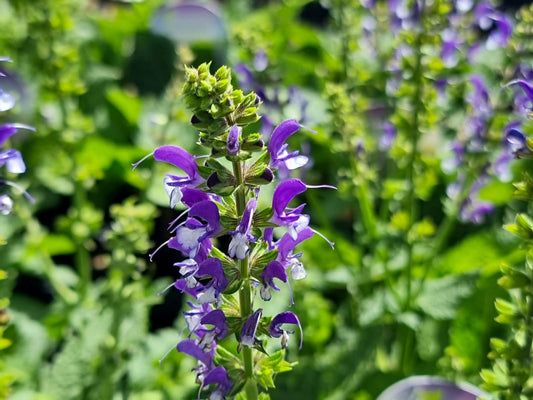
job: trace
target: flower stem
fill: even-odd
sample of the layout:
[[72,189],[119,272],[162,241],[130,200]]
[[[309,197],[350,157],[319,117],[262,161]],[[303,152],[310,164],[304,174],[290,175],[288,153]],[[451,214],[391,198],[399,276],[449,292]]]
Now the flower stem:
[[[417,160],[418,142],[421,135],[420,128],[420,113],[422,109],[422,88],[423,84],[422,65],[422,40],[424,32],[424,27],[423,18],[425,5],[425,1],[422,0],[420,6],[420,16],[419,18],[420,30],[416,36],[416,40],[414,46],[416,50],[416,57],[413,78],[416,85],[412,100],[413,104],[413,117],[410,154],[408,165],[409,165],[407,178],[410,185],[407,197],[407,201],[409,209],[409,226],[408,233],[412,230],[417,218],[417,202],[415,190],[415,164]],[[413,243],[408,240],[408,251],[406,271],[406,297],[404,307],[405,310],[409,310],[411,306],[412,288]]]
[[[249,260],[247,256],[244,260],[239,260],[239,267],[243,284],[239,292],[240,313],[242,318],[248,318],[252,313],[252,301],[251,284],[249,274]],[[252,348],[244,346],[242,350],[242,355],[246,379],[245,390],[247,400],[255,400],[259,397],[256,383],[254,379],[254,370]],[[243,163],[239,162],[233,162],[233,170],[236,181],[235,201],[237,213],[240,218],[243,214],[246,206],[246,189],[243,184]]]

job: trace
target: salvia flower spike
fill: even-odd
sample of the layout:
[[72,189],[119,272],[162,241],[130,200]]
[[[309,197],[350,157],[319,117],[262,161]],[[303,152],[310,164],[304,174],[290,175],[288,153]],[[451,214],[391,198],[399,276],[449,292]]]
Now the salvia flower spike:
[[[258,108],[261,102],[255,93],[246,94],[232,87],[230,69],[224,66],[211,75],[209,64],[202,64],[198,68],[186,67],[186,82],[182,93],[192,114],[191,123],[199,132],[199,144],[209,149],[209,156],[196,157],[177,145],[164,145],[134,165],[135,169],[147,157],[172,165],[181,171],[168,173],[163,182],[172,209],[182,203],[186,210],[169,224],[171,237],[154,252],[165,246],[178,251],[183,258],[173,262],[181,277],[161,293],[173,288],[190,296],[189,309],[183,313],[187,326],[184,339],[177,344],[177,350],[197,359],[196,378],[200,383],[199,398],[219,399],[246,390],[248,400],[258,399],[257,374],[268,373],[258,370],[261,358],[269,357],[263,346],[264,338],[281,338],[281,350],[288,345],[289,334],[296,333],[285,329],[285,325],[291,324],[299,326],[300,348],[303,343],[303,331],[296,313],[285,311],[273,317],[264,315],[262,308],[254,307],[255,299],[269,301],[278,288],[276,280],[288,286],[292,297],[291,280],[303,279],[307,274],[301,259],[302,253],[295,250],[297,246],[314,235],[309,215],[302,213],[305,204],[290,207],[291,203],[308,189],[332,186],[311,186],[298,179],[290,178],[286,173],[307,163],[308,158],[288,149],[287,139],[303,127],[294,119],[283,121],[275,128],[267,145],[259,133],[252,132],[250,125],[259,120]],[[225,363],[226,357],[217,357],[217,349],[222,346],[233,346],[240,353],[241,361]],[[277,185],[270,200],[261,198],[261,185]],[[229,235],[228,247],[215,247],[222,235]],[[274,236],[274,227],[279,227],[279,237]],[[280,371],[267,371],[273,375]],[[276,178],[278,172],[284,179]]]

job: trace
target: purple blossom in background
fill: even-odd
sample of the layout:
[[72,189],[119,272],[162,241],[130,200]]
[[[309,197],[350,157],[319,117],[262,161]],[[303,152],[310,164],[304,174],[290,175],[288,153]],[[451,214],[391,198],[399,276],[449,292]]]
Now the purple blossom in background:
[[389,150],[392,146],[397,135],[397,130],[393,123],[388,122],[383,123],[383,133],[380,138],[378,144],[378,148],[383,151]]
[[[7,123],[0,126],[0,168],[4,167],[9,173],[16,174],[20,174],[26,172],[26,166],[21,153],[17,150],[13,148],[7,148],[3,149],[9,139],[21,129],[35,131],[35,128],[24,124],[16,123]],[[0,111],[7,111],[15,106],[15,101],[13,96],[5,92],[0,89]],[[0,195],[0,213],[7,215],[13,210],[13,201],[9,195],[4,193]],[[32,202],[35,200],[22,188],[13,182],[6,180],[0,174],[0,188],[7,187],[13,187],[22,192],[25,197]],[[8,57],[0,57],[0,62],[12,62]],[[0,77],[7,76],[3,73],[0,73]]]
[[487,39],[486,44],[487,49],[493,49],[506,46],[507,43],[512,33],[512,25],[510,19],[504,14],[498,11],[488,2],[483,1],[478,3],[474,11],[474,22],[481,30],[486,31],[491,30]]

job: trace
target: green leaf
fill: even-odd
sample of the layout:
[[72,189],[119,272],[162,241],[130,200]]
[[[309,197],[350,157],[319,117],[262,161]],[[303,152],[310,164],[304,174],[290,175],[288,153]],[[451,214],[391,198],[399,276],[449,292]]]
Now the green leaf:
[[423,312],[437,320],[453,319],[456,315],[458,309],[462,301],[472,294],[475,286],[477,274],[462,274],[447,276],[443,278],[426,281],[423,291],[416,300],[416,304]]

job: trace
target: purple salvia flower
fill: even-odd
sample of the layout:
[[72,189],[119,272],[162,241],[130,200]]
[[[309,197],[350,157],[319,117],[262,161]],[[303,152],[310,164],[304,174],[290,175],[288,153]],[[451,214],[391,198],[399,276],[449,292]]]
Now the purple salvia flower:
[[502,182],[508,182],[512,180],[512,175],[510,167],[510,163],[513,158],[513,154],[503,153],[498,156],[498,157],[494,162],[492,166],[492,171],[498,178]]
[[298,179],[288,179],[288,180],[281,182],[275,190],[273,196],[272,206],[273,208],[274,214],[270,221],[280,226],[288,226],[296,222],[300,217],[300,212],[305,205],[301,205],[295,209],[286,212],[288,205],[294,197],[306,191],[307,187],[303,182]]
[[456,66],[459,60],[457,54],[461,44],[461,40],[454,29],[450,28],[444,30],[442,34],[442,41],[441,57],[446,67],[451,68]]
[[211,303],[217,301],[221,293],[226,289],[228,282],[223,270],[222,262],[217,258],[209,258],[200,264],[197,273],[197,277],[204,278],[208,276],[212,278],[210,283],[203,287],[204,290],[195,297],[200,304],[207,303]]
[[201,390],[206,386],[212,385],[216,385],[216,387],[210,394],[208,400],[220,400],[224,399],[226,395],[230,392],[233,386],[233,382],[229,378],[229,377],[225,368],[220,366],[213,369],[207,373],[203,381]]
[[278,255],[277,260],[283,265],[285,269],[291,269],[291,277],[296,280],[304,279],[307,275],[303,265],[299,259],[302,254],[293,255],[293,251],[297,245],[313,236],[314,232],[311,228],[307,227],[298,233],[296,240],[288,233],[286,234],[278,241]]
[[240,128],[236,125],[234,125],[230,130],[228,135],[227,144],[227,149],[228,153],[230,156],[234,156],[238,154],[240,147],[239,140],[240,132]]
[[531,153],[527,145],[527,140],[525,135],[519,130],[515,128],[511,128],[507,133],[505,138],[509,149],[514,155],[516,158],[520,158],[523,155],[530,155]]
[[196,372],[196,376],[197,380],[203,384],[205,378],[209,372],[215,369],[214,358],[215,350],[215,346],[214,346],[206,352],[201,348],[196,340],[186,339],[177,344],[177,351],[188,355],[199,360],[199,365],[193,370]]
[[491,32],[487,40],[486,45],[488,49],[493,49],[499,47],[504,47],[507,43],[512,33],[512,26],[510,20],[502,13],[494,9],[490,3],[482,1],[484,2],[479,2],[474,11],[474,22],[483,30],[490,30],[494,25],[494,29]]
[[148,155],[133,165],[134,169],[142,162],[152,154],[157,161],[169,163],[179,168],[185,172],[186,176],[180,176],[168,173],[164,180],[165,189],[170,199],[170,207],[174,208],[182,198],[181,188],[186,187],[195,188],[205,181],[200,175],[198,171],[198,167],[194,158],[187,151],[182,148],[177,146],[168,145],[159,147],[152,153]]
[[529,105],[529,114],[531,114],[532,109],[531,105],[533,104],[533,87],[530,83],[525,80],[521,79],[517,79],[519,80],[514,80],[510,82],[503,87],[505,87],[513,85],[518,85],[523,91],[526,96],[527,100],[521,102],[526,106]]
[[269,328],[269,332],[271,336],[276,338],[281,337],[282,348],[285,348],[289,339],[289,334],[293,334],[295,331],[289,331],[281,329],[282,324],[295,324],[299,326],[301,339],[299,348],[301,349],[303,344],[303,331],[299,320],[295,314],[291,312],[287,311],[279,314],[274,317],[271,322]]
[[191,310],[184,312],[185,319],[190,335],[194,334],[202,328],[202,318],[212,311],[211,305],[207,303],[196,305],[189,301],[186,302],[191,308]]
[[485,82],[481,76],[474,75],[470,79],[470,81],[473,86],[473,90],[467,98],[467,100],[472,106],[474,110],[475,114],[481,117],[488,117],[492,112],[492,107],[490,103],[490,97]]
[[199,346],[204,349],[210,349],[214,341],[223,339],[225,337],[229,334],[229,330],[226,323],[226,318],[223,311],[219,309],[215,309],[217,310],[213,310],[204,316],[201,320],[201,325],[213,325],[213,328],[209,329],[202,329],[203,335],[199,343]]
[[260,289],[260,294],[261,298],[265,301],[269,301],[271,298],[271,294],[270,290],[271,288],[279,292],[279,288],[274,284],[274,278],[276,278],[283,282],[287,283],[288,278],[284,267],[282,263],[278,261],[271,261],[265,268],[261,274],[262,285]]
[[299,155],[299,151],[295,151],[290,154],[287,150],[288,145],[285,143],[288,138],[299,130],[301,126],[295,119],[284,120],[280,125],[277,126],[272,134],[268,147],[268,152],[270,153],[271,159],[270,166],[275,169],[282,167],[292,170],[303,166],[308,163],[308,157]]
[[243,346],[253,347],[257,341],[256,337],[256,333],[258,325],[262,315],[262,309],[258,309],[250,316],[244,324],[241,331],[240,340],[238,349],[240,350]]
[[169,247],[179,250],[185,255],[190,258],[195,258],[200,250],[203,242],[208,238],[217,236],[223,229],[220,224],[220,216],[218,208],[216,204],[208,199],[194,204],[189,210],[189,216],[184,223],[174,228],[176,236],[168,242]]
[[247,204],[240,223],[237,228],[237,230],[233,232],[229,232],[229,234],[233,235],[232,239],[229,245],[228,253],[230,257],[234,257],[240,260],[245,260],[249,250],[248,242],[256,239],[251,235],[250,231],[252,224],[253,215],[257,207],[257,202],[255,198],[251,198]]

